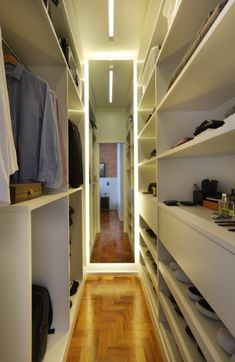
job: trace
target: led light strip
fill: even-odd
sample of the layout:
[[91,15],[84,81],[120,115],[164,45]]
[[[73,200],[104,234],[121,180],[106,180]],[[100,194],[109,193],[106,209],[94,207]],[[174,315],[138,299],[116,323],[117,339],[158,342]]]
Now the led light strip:
[[114,0],[108,0],[108,6],[109,22],[109,39],[112,40],[114,39]]
[[113,66],[110,66],[109,69],[109,103],[112,103],[113,99]]

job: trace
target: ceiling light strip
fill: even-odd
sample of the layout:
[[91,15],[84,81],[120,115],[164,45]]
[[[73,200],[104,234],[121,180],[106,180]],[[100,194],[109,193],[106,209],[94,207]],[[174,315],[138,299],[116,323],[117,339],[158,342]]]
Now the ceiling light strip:
[[113,40],[114,36],[114,0],[108,0],[108,5],[109,21],[109,39],[112,40]]
[[113,68],[114,67],[110,66],[109,71],[109,103],[112,103],[113,99]]

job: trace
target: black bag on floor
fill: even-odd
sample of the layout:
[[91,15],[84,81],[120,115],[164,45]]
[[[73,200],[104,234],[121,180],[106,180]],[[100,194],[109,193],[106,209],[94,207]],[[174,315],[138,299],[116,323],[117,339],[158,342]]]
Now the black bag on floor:
[[52,313],[52,306],[50,296],[47,288],[33,284],[32,289],[32,362],[41,362],[43,359],[46,351],[47,343],[47,337],[52,321],[53,316]]

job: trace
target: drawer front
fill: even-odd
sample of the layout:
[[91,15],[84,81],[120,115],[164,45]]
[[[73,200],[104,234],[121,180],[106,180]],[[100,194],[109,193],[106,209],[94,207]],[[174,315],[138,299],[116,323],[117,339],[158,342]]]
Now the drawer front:
[[200,291],[235,336],[235,315],[234,311],[235,299],[234,277],[235,273],[235,255],[223,248],[207,237],[163,209],[159,208],[159,237],[162,242],[170,253],[179,264],[194,284]]
[[40,197],[42,194],[41,184],[39,183],[31,184],[33,183],[29,184],[26,184],[10,185],[11,202],[14,203],[25,201],[36,198],[36,197]]
[[151,200],[147,197],[144,196],[146,195],[140,195],[139,200],[139,210],[140,214],[152,230],[154,231],[156,235],[158,235],[157,226],[157,204],[152,200]]

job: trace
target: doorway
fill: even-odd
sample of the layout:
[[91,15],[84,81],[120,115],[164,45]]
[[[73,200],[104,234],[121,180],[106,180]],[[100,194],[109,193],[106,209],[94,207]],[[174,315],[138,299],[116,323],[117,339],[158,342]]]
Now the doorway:
[[100,207],[100,232],[97,234],[91,258],[91,263],[133,263],[134,259],[133,252],[129,241],[128,234],[124,232],[123,215],[123,144],[119,143],[101,143],[99,146],[99,185]]

